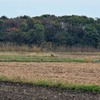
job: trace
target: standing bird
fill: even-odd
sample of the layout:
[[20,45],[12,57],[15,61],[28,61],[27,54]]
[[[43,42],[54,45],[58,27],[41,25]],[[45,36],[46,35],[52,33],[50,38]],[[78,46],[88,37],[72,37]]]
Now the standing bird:
[[51,54],[52,57],[55,57],[53,56],[55,55]]

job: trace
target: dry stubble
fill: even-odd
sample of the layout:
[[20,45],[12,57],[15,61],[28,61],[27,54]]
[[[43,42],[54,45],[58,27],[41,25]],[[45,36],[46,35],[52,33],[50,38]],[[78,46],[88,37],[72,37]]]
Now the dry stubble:
[[29,62],[30,63],[20,62],[0,62],[0,75],[6,76],[7,77],[11,79],[25,80],[34,81],[41,80],[45,80],[60,81],[68,83],[83,84],[91,84],[100,85],[100,63],[74,63],[76,62],[72,63],[59,63],[55,62],[57,63],[52,62],[52,63],[47,62],[41,63],[33,62],[35,63]]

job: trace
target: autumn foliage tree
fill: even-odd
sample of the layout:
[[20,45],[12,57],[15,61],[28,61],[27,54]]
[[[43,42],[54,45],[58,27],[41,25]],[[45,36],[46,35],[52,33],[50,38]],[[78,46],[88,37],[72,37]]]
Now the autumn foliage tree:
[[2,16],[0,19],[0,41],[1,43],[5,42],[9,42],[19,44],[37,45],[39,46],[44,43],[48,43],[53,44],[56,46],[65,46],[65,47],[69,46],[92,47],[96,48],[100,48],[100,18],[95,19],[84,16],[79,16],[75,15],[69,16],[60,16],[58,17],[54,15],[52,15],[46,14],[48,15],[36,16],[37,17],[22,16],[14,18],[7,18],[6,16]]

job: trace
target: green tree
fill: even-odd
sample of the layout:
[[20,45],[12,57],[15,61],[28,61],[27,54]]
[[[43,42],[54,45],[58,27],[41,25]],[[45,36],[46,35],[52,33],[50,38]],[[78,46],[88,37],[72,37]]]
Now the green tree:
[[67,39],[68,33],[64,31],[59,31],[61,32],[57,32],[55,35],[55,43],[58,45],[66,45],[67,43]]
[[28,37],[30,37],[28,39],[29,43],[36,44],[41,44],[44,40],[44,28],[42,24],[38,23],[37,22],[34,26],[35,28],[28,31],[29,35]]
[[84,30],[85,32],[85,34],[82,40],[82,44],[89,46],[92,46],[97,48],[99,44],[100,36],[97,31],[94,25],[90,24],[88,25],[86,25]]
[[3,30],[3,25],[4,21],[2,20],[0,20],[0,32],[4,31]]

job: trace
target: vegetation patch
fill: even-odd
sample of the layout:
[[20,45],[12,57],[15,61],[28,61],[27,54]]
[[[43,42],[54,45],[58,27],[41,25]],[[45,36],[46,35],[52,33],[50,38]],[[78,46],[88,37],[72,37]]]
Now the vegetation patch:
[[69,84],[57,81],[55,82],[49,80],[49,81],[42,80],[41,82],[41,80],[39,81],[32,82],[32,81],[23,80],[13,79],[13,80],[8,78],[4,76],[0,76],[0,81],[9,82],[17,83],[22,84],[29,84],[35,86],[49,87],[53,88],[57,88],[59,90],[66,89],[78,91],[91,92],[100,92],[100,86],[96,85],[85,85],[73,84]]
[[[22,16],[14,18],[0,17],[0,47],[2,48],[2,46],[1,44],[6,43],[10,43],[18,45],[23,45],[23,44],[28,45],[31,47],[33,45],[35,45],[39,47],[44,48],[48,50],[62,50],[62,51],[68,50],[77,51],[100,51],[100,31],[99,26],[100,28],[100,23],[99,18],[95,19],[86,17],[87,16],[79,16],[75,15],[69,16],[60,16],[50,15],[46,14],[48,15],[36,16],[37,17]],[[66,49],[68,46],[69,50],[67,49]],[[65,47],[65,50],[64,49]]]
[[99,62],[100,62],[100,59],[94,59],[93,62],[96,62],[94,63]]
[[24,56],[18,55],[0,55],[0,62],[90,62],[92,61],[88,61],[82,58],[65,58],[59,57],[45,56],[26,56],[22,55]]

